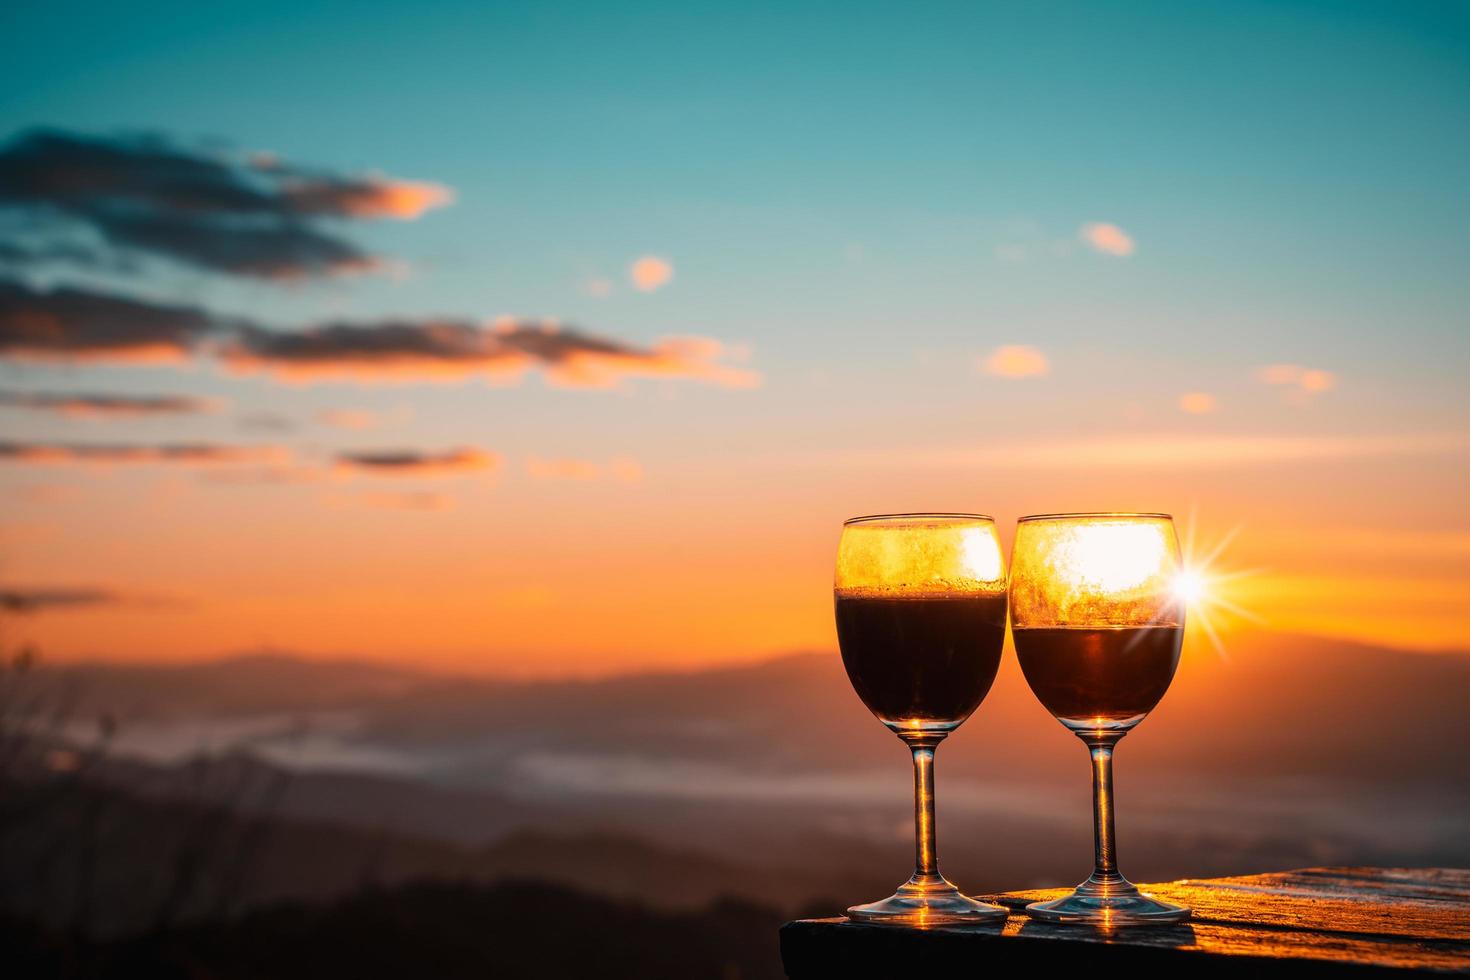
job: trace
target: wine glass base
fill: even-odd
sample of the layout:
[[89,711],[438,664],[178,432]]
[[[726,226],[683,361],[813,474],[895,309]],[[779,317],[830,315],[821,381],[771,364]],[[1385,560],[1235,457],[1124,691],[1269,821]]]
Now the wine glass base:
[[1088,895],[1080,891],[1053,901],[1029,904],[1025,910],[1028,915],[1039,920],[1051,922],[1088,925],[1106,929],[1130,926],[1170,924],[1184,921],[1190,917],[1190,909],[1158,900],[1147,894],[1133,889],[1125,893],[1110,895]]
[[880,901],[848,908],[847,917],[859,922],[921,928],[938,925],[959,924],[979,924],[1004,921],[1009,913],[1006,909],[965,896],[951,883],[942,878],[936,883],[908,882],[894,895]]

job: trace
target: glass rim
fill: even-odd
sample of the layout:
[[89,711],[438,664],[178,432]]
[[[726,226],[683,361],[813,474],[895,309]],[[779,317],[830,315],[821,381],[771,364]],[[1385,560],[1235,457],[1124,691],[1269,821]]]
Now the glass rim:
[[862,515],[843,520],[843,527],[892,521],[927,519],[986,522],[994,524],[994,518],[984,514],[960,512],[908,512]]
[[1104,511],[1102,512],[1066,512],[1037,514],[1024,516],[1018,519],[1017,524],[1030,522],[1052,520],[1076,520],[1106,518],[1165,520],[1173,521],[1173,514],[1158,512]]

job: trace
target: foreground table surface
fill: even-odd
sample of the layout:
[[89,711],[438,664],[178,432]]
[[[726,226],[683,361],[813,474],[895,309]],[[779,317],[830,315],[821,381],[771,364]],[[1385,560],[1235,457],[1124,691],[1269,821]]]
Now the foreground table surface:
[[781,951],[787,975],[794,980],[831,976],[850,978],[943,975],[940,971],[1007,968],[1096,970],[1110,966],[1126,970],[1188,969],[1191,980],[1201,976],[1302,977],[1343,975],[1366,976],[1426,972],[1470,973],[1470,869],[1319,868],[1230,878],[1187,880],[1141,886],[1160,898],[1190,906],[1194,917],[1184,924],[1103,932],[1030,920],[1023,911],[1026,903],[1058,897],[1069,889],[1004,893],[986,898],[1014,910],[1004,924],[960,928],[904,929],[827,919],[793,921],[781,929]]

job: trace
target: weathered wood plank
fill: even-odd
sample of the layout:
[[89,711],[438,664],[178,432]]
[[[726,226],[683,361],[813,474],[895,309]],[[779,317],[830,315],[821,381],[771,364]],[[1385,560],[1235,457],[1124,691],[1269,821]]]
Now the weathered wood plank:
[[[1349,869],[1315,869],[1220,879],[1190,880],[1147,885],[1147,891],[1165,900],[1190,906],[1193,921],[1334,932],[1360,935],[1470,941],[1470,873],[1414,869]],[[995,895],[992,900],[1018,910],[1031,902],[1050,899],[1066,893],[1068,889],[1051,889]]]
[[[988,968],[1096,969],[1107,963],[1122,969],[1188,969],[1192,975],[1291,977],[1341,975],[1403,975],[1409,972],[1448,972],[1470,974],[1470,871],[1453,869],[1318,868],[1239,877],[1171,882],[1144,886],[1155,895],[1192,906],[1194,918],[1184,925],[1107,931],[1043,923],[1015,913],[1002,926],[908,930],[829,919],[788,923],[780,937],[788,976],[799,979],[837,974],[855,978],[891,976],[916,969],[960,969],[982,963]],[[988,897],[1020,912],[1025,903],[1065,894],[1065,889],[1005,893]]]

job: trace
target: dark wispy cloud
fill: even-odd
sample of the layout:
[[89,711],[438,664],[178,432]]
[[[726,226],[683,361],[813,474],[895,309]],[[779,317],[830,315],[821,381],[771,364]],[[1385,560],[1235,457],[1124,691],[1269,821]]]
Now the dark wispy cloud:
[[176,360],[189,356],[207,335],[226,328],[229,322],[195,306],[173,305],[128,298],[114,294],[75,288],[38,289],[16,281],[0,279],[0,356],[29,359],[128,360]]
[[23,614],[84,610],[100,607],[124,607],[143,610],[166,610],[187,607],[189,602],[174,596],[141,594],[87,585],[33,587],[11,586],[0,586],[0,612]]
[[0,406],[50,412],[71,417],[108,419],[155,415],[195,414],[213,412],[219,407],[215,401],[187,396],[141,396],[69,392],[24,392],[0,390]]
[[459,447],[437,452],[410,450],[389,450],[339,453],[336,458],[337,467],[345,470],[384,475],[446,475],[469,472],[493,470],[500,466],[502,458],[497,454],[469,447]]
[[301,279],[319,275],[341,275],[370,272],[386,267],[384,262],[342,239],[296,222],[226,225],[192,215],[103,211],[90,218],[113,244],[145,250],[217,272],[281,280]]
[[290,453],[282,447],[189,443],[167,444],[124,444],[10,442],[0,442],[0,463],[8,462],[39,465],[81,463],[110,464],[178,464],[255,463],[284,461],[289,459]]
[[573,387],[611,387],[630,377],[688,379],[733,388],[757,387],[761,375],[732,362],[739,359],[716,339],[690,336],[665,338],[645,347],[541,321],[498,321],[489,327],[467,319],[405,319],[374,322],[334,322],[297,330],[271,329],[242,318],[220,316],[198,307],[165,304],[82,288],[42,289],[0,278],[0,358],[102,360],[177,360],[196,354],[215,356],[234,372],[264,371],[283,379],[301,382],[337,378],[370,382],[460,380],[476,375],[509,382],[539,369],[551,384]]
[[0,610],[16,613],[30,613],[55,609],[68,609],[113,604],[123,601],[123,597],[109,590],[87,587],[45,588],[26,588],[0,587]]
[[420,377],[447,374],[461,376],[483,370],[492,370],[508,358],[515,358],[514,352],[500,350],[488,341],[488,333],[470,322],[446,320],[400,320],[367,324],[338,322],[295,331],[280,331],[253,327],[242,330],[225,344],[220,354],[227,365],[239,371],[266,370],[295,380],[334,375],[367,378],[401,375]]
[[[50,223],[55,235],[74,238],[79,229],[91,232],[119,251],[163,256],[182,263],[224,273],[278,279],[368,271],[385,265],[321,224],[321,219],[411,219],[453,198],[445,187],[378,176],[351,177],[286,165],[266,156],[250,160],[184,148],[158,136],[89,136],[48,129],[24,131],[0,149],[0,206],[25,211],[34,225]],[[12,243],[10,253],[23,259],[44,256],[46,250]]]
[[631,376],[694,379],[729,387],[752,387],[760,383],[759,374],[724,362],[728,351],[716,340],[698,337],[668,338],[644,347],[543,323],[501,322],[489,329],[467,321],[445,320],[397,321],[368,324],[337,323],[291,332],[247,328],[236,333],[219,354],[227,365],[237,371],[265,370],[285,379],[301,381],[335,377],[370,381],[460,379],[474,375],[511,380],[539,368],[552,384],[577,387],[610,387]]

